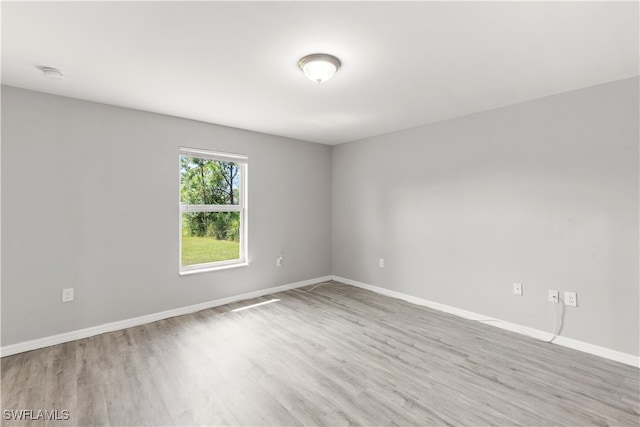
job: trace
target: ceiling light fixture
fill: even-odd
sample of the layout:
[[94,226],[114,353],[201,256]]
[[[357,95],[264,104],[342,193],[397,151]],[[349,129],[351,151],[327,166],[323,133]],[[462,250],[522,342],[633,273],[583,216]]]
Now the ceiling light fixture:
[[299,60],[298,65],[309,79],[317,83],[321,83],[331,78],[341,66],[339,59],[334,56],[327,54],[312,54],[304,57]]
[[44,77],[51,79],[61,80],[65,78],[65,76],[63,72],[58,69],[50,67],[43,66],[38,68],[43,72]]

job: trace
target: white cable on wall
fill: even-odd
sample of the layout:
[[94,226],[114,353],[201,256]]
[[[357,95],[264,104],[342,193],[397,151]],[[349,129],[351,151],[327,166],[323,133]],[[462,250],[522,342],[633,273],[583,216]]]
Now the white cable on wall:
[[[561,303],[564,308],[564,301],[560,298],[558,298],[559,302],[554,304],[554,324],[551,338],[547,340],[542,339],[532,335],[521,329],[514,327],[518,332],[522,334],[541,341],[546,343],[550,343],[554,341],[557,337],[562,327],[562,318],[558,312],[558,307]],[[489,318],[484,319],[473,319],[480,322],[484,322],[488,323],[493,322],[502,322],[501,320]],[[558,326],[558,317],[560,317],[560,323]]]

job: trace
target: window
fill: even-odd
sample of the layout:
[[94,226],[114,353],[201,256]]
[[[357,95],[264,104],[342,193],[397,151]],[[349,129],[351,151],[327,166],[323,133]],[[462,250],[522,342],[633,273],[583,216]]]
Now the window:
[[229,266],[247,264],[246,211],[246,191],[247,157],[242,155],[220,153],[182,147],[179,151],[180,155],[180,273],[206,271]]

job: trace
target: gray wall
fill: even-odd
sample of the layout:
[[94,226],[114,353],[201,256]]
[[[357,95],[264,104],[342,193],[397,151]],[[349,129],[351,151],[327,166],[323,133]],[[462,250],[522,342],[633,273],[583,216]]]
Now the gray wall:
[[[543,330],[552,330],[554,313],[546,295],[549,288],[578,291],[579,309],[567,308],[562,335],[638,356],[639,286],[638,79],[630,79],[335,147],[320,145],[6,87],[2,87],[2,346],[321,276],[333,274]],[[249,267],[178,277],[177,148],[182,145],[248,154],[249,158]],[[62,305],[59,294],[64,287],[75,287],[75,302]],[[512,295],[512,282],[524,283],[524,297]],[[275,257],[284,254],[284,267],[275,268]],[[385,269],[377,268],[378,257],[386,258]]]
[[[38,338],[331,274],[330,245],[330,212],[331,160],[330,147],[159,115],[59,97],[2,86],[2,346]],[[178,147],[182,145],[249,155],[249,267],[178,277]],[[61,304],[61,288],[75,287],[75,302]],[[283,253],[284,265],[277,269],[274,259]]]
[[[332,209],[333,213],[333,274],[541,330],[553,330],[553,305],[547,302],[547,289],[577,291],[579,307],[565,309],[563,336],[635,355],[639,355],[639,182],[638,79],[629,79],[335,147],[333,151]],[[511,292],[514,281],[524,284],[524,296],[518,297]],[[385,269],[378,268],[378,257],[386,258]]]

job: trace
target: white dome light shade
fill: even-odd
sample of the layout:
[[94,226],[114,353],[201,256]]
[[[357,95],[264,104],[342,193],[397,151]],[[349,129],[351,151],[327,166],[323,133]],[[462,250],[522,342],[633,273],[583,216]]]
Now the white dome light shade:
[[321,83],[331,78],[340,67],[341,63],[336,57],[326,54],[312,54],[304,57],[298,62],[298,64],[308,78],[314,82]]

